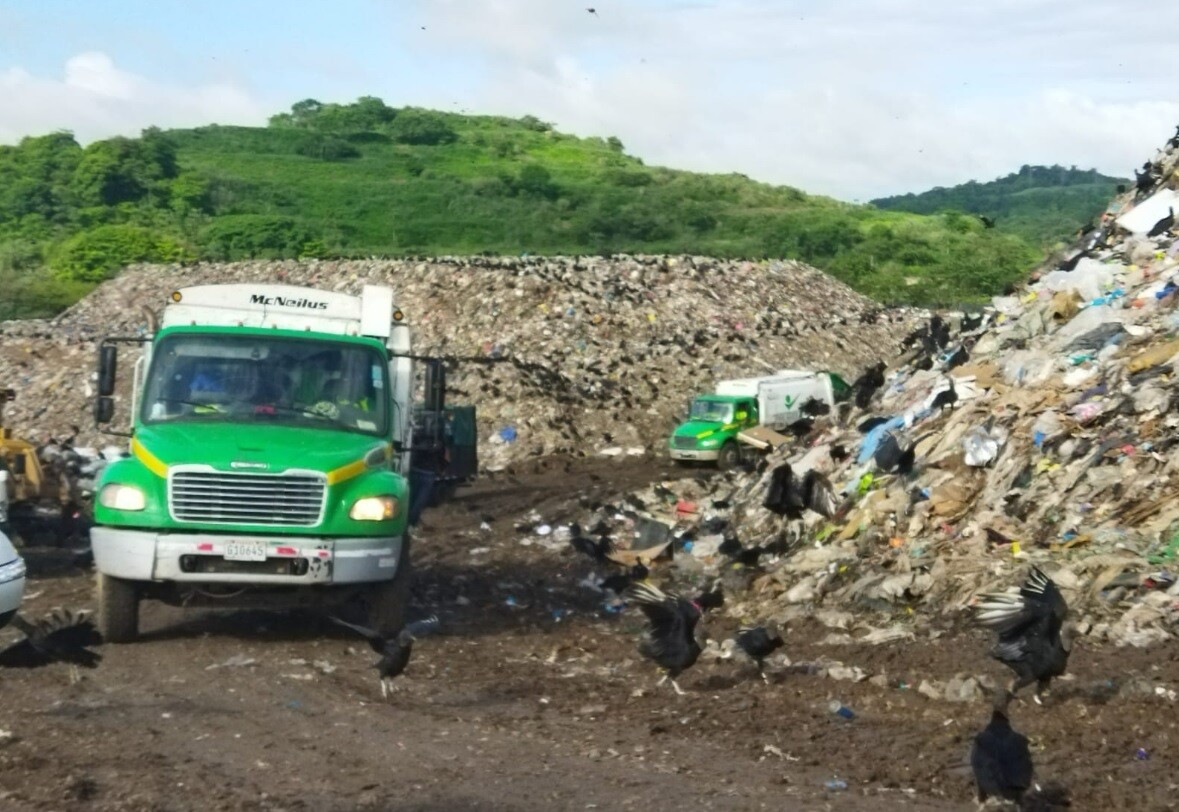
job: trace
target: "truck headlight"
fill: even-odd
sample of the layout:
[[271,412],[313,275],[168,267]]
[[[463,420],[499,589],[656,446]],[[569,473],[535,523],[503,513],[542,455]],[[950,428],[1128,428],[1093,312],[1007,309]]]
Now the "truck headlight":
[[700,447],[710,447],[718,445],[721,439],[717,437],[706,437],[704,438],[698,439],[697,445]]
[[357,500],[352,506],[349,513],[349,518],[358,521],[384,521],[392,519],[397,513],[398,501],[395,496],[382,496],[368,497]]
[[99,503],[105,507],[123,511],[139,511],[145,509],[146,501],[143,491],[139,488],[131,485],[112,483],[103,487],[99,495]]

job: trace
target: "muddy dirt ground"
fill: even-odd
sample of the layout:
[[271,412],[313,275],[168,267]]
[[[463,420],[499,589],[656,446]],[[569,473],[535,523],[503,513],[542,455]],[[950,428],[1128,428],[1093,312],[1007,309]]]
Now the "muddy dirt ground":
[[[703,662],[680,680],[687,696],[654,687],[656,672],[634,651],[640,623],[636,613],[609,614],[596,594],[578,584],[593,568],[587,559],[522,544],[513,522],[534,509],[552,523],[575,518],[579,498],[592,500],[661,477],[692,475],[647,463],[546,461],[495,475],[427,514],[416,542],[417,583],[413,615],[438,613],[445,631],[419,643],[397,694],[382,702],[366,645],[315,614],[221,613],[145,605],[142,642],[102,648],[103,663],[73,683],[67,666],[0,673],[0,810],[572,810],[577,809],[974,810],[967,757],[972,736],[989,718],[988,705],[930,699],[913,689],[924,678],[946,679],[958,673],[1006,676],[986,655],[988,637],[965,628],[951,628],[934,640],[854,647],[823,645],[830,630],[806,622],[789,628],[787,654],[796,662],[828,657],[891,677],[890,685],[832,680],[797,670],[776,673],[768,686],[740,662]],[[1179,683],[1179,645],[1149,650],[1081,649],[1073,655],[1073,675],[1044,709],[1027,702],[1012,707],[1015,726],[1032,737],[1039,778],[1068,785],[1075,810],[1176,809],[1175,705],[1156,691]],[[50,551],[31,550],[27,612],[92,607],[92,575]],[[850,721],[829,714],[827,703],[836,697],[857,712]],[[738,618],[710,619],[713,637],[731,633]]]

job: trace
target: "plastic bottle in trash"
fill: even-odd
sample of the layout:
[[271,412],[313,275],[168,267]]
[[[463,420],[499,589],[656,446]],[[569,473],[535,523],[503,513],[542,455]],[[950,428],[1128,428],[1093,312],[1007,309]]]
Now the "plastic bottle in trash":
[[828,705],[829,710],[833,714],[849,720],[855,718],[855,713],[840,701],[838,700],[831,700]]

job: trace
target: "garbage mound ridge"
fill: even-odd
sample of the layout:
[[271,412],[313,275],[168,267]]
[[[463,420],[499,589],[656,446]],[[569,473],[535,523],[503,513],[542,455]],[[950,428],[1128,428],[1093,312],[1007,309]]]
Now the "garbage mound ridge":
[[54,319],[0,322],[0,380],[17,390],[17,399],[6,407],[6,422],[19,434],[39,440],[68,436],[77,425],[79,445],[105,445],[89,416],[96,342],[103,336],[144,334],[149,310],[158,312],[171,290],[188,285],[237,282],[282,283],[357,293],[365,283],[390,284],[416,332],[416,351],[461,358],[450,373],[451,401],[477,404],[482,464],[492,470],[532,455],[658,453],[689,397],[725,378],[751,376],[787,367],[826,368],[853,377],[868,363],[894,354],[900,337],[925,314],[916,310],[886,310],[821,272],[796,262],[747,262],[683,256],[547,257],[473,257],[415,260],[277,261],[131,267]]

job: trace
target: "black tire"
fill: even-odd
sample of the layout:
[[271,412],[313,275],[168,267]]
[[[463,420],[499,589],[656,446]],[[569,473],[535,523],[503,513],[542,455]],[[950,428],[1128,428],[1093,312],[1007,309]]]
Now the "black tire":
[[727,441],[720,449],[718,453],[717,463],[719,470],[728,470],[737,466],[740,462],[740,452],[736,443],[732,441]]
[[98,630],[106,643],[123,643],[132,642],[138,638],[140,596],[138,588],[134,582],[99,573],[97,588],[98,615],[97,620]]
[[392,637],[404,627],[412,586],[412,568],[409,537],[407,533],[403,543],[396,574],[393,579],[375,584],[369,588],[365,600],[365,608],[369,627],[383,636]]

